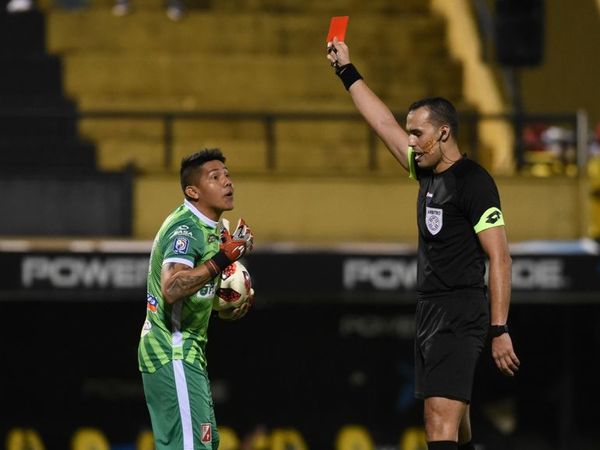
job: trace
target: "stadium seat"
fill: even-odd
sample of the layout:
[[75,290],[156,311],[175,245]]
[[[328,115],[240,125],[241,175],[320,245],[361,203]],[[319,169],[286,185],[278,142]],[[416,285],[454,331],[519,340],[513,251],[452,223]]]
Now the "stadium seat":
[[45,450],[45,446],[39,434],[36,430],[31,429],[13,428],[7,433],[6,444],[6,450]]
[[85,427],[77,430],[72,437],[71,450],[110,450],[110,445],[106,437],[103,432],[95,428],[89,428]]
[[271,450],[307,450],[306,444],[302,436],[298,430],[291,428],[281,428],[279,429],[274,429],[271,434]]
[[371,436],[367,429],[365,427],[356,425],[349,425],[340,429],[336,438],[335,450],[374,450],[375,446]]
[[400,442],[400,450],[427,450],[427,446],[424,429],[420,427],[410,427],[403,432]]
[[219,448],[221,450],[238,450],[240,447],[240,442],[238,437],[236,433],[232,428],[223,426],[219,426],[218,429],[220,439]]

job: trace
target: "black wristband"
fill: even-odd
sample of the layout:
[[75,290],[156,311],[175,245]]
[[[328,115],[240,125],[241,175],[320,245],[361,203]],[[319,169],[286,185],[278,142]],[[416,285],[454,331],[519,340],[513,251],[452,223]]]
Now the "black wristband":
[[497,337],[505,333],[509,333],[509,330],[508,325],[504,324],[506,325],[491,325],[490,328],[490,336],[493,338]]
[[208,261],[206,262],[212,262],[218,269],[220,274],[226,267],[232,264],[232,262],[226,255],[223,251],[220,251]]
[[353,64],[349,63],[339,67],[336,70],[336,74],[342,81],[347,91],[357,80],[363,79],[362,77]]

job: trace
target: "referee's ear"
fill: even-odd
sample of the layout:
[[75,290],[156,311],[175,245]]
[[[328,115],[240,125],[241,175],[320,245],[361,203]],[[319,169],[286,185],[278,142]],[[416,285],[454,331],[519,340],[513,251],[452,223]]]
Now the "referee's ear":
[[442,126],[441,129],[440,135],[438,139],[439,141],[446,142],[450,136],[450,130],[448,126]]

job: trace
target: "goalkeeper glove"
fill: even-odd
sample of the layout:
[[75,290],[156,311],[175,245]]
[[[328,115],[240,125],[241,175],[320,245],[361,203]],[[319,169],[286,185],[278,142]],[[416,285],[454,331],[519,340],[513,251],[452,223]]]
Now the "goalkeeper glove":
[[243,219],[240,219],[232,236],[225,224],[221,228],[221,240],[220,251],[212,258],[206,262],[207,267],[213,277],[220,273],[228,266],[239,259],[247,253],[251,251],[253,247],[253,234]]

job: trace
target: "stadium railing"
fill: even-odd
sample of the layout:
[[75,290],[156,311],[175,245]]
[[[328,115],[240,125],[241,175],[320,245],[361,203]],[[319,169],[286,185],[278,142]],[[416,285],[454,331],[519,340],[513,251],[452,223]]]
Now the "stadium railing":
[[[162,123],[163,131],[162,146],[163,150],[162,161],[164,169],[172,168],[175,138],[174,123],[178,121],[189,121],[216,120],[225,122],[242,120],[260,122],[264,127],[265,144],[266,148],[264,165],[268,172],[277,169],[279,145],[275,131],[276,124],[283,122],[324,121],[339,121],[358,122],[364,124],[366,146],[368,153],[368,170],[375,171],[379,168],[376,155],[377,149],[377,138],[358,113],[330,112],[251,112],[229,111],[225,112],[207,111],[177,111],[155,110],[140,111],[112,110],[91,110],[70,112],[34,109],[0,110],[0,118],[58,118],[68,117],[80,120],[86,119],[97,120],[157,120]],[[528,148],[524,138],[524,133],[527,127],[536,125],[545,129],[556,126],[565,131],[569,137],[567,142],[560,140],[557,144],[571,149],[568,161],[563,156],[558,156],[559,164],[570,164],[577,169],[570,173],[583,174],[588,161],[588,121],[585,111],[576,112],[531,114],[513,114],[509,113],[485,114],[474,112],[460,112],[461,128],[466,132],[464,138],[472,158],[477,160],[480,149],[478,125],[487,122],[510,124],[515,135],[514,162],[518,172],[531,163],[527,155],[544,152],[545,148]],[[405,118],[405,114],[395,114],[402,124]]]

